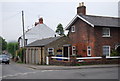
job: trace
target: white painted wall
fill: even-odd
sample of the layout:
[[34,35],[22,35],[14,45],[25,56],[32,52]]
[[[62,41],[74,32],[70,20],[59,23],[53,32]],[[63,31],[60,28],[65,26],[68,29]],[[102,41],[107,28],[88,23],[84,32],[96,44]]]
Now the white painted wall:
[[[45,38],[54,37],[55,35],[58,36],[58,34],[57,34],[50,28],[46,25],[44,24],[38,24],[38,25],[32,28],[28,31],[25,33],[25,39],[28,39],[27,44],[30,44],[31,42]],[[23,43],[22,45],[23,41],[21,38],[20,43],[20,47],[23,47]],[[23,38],[23,37],[22,36],[22,38]]]

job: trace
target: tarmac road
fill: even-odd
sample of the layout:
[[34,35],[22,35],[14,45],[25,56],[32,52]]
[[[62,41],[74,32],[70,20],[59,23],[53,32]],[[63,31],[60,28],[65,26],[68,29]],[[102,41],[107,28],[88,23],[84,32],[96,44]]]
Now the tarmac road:
[[[21,64],[17,64],[13,63],[9,65],[7,65],[3,64],[2,67],[2,78],[5,79],[118,79],[118,67],[112,67],[108,68],[110,67],[102,68],[88,68],[86,69],[87,68],[83,69],[85,68],[79,69],[72,69],[66,70],[68,69],[61,70],[63,69],[59,70],[44,70],[33,69],[25,66]],[[49,69],[49,66],[45,66],[48,67]]]

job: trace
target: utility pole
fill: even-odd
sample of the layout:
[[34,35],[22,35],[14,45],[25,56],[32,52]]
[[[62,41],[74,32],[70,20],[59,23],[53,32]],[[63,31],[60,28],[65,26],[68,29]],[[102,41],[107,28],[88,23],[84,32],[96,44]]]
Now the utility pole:
[[24,27],[24,11],[22,11],[22,20],[23,32],[23,49],[25,46],[25,38]]
[[23,32],[23,53],[22,58],[22,62],[25,62],[26,64],[26,59],[24,47],[25,47],[25,37],[24,24],[24,11],[22,11],[22,20]]

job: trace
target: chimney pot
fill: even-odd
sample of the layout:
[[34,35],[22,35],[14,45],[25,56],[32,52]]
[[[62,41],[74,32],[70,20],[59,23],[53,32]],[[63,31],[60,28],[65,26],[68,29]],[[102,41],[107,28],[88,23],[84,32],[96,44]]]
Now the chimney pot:
[[84,2],[83,3],[82,1],[81,6],[84,6]]
[[80,3],[79,2],[79,7],[84,6],[84,2]]
[[80,2],[78,7],[82,6],[81,5],[81,4]]
[[41,18],[43,17],[39,18],[39,24],[43,24],[43,18]]
[[80,3],[79,2],[79,7],[77,7],[77,14],[81,14],[86,15],[86,6],[84,6],[84,2]]

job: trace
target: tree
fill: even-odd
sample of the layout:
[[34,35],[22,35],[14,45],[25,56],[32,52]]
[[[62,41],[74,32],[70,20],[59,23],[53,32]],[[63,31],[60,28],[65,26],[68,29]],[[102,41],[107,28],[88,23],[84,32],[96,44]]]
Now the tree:
[[62,24],[60,24],[62,23],[58,24],[56,31],[56,33],[58,33],[60,35],[64,35],[64,32]]
[[7,41],[6,43],[5,39],[3,39],[0,35],[0,51],[3,51],[7,49]]
[[15,55],[16,50],[18,50],[18,43],[16,42],[11,42],[7,44],[7,49],[9,53],[11,53],[14,58]]

